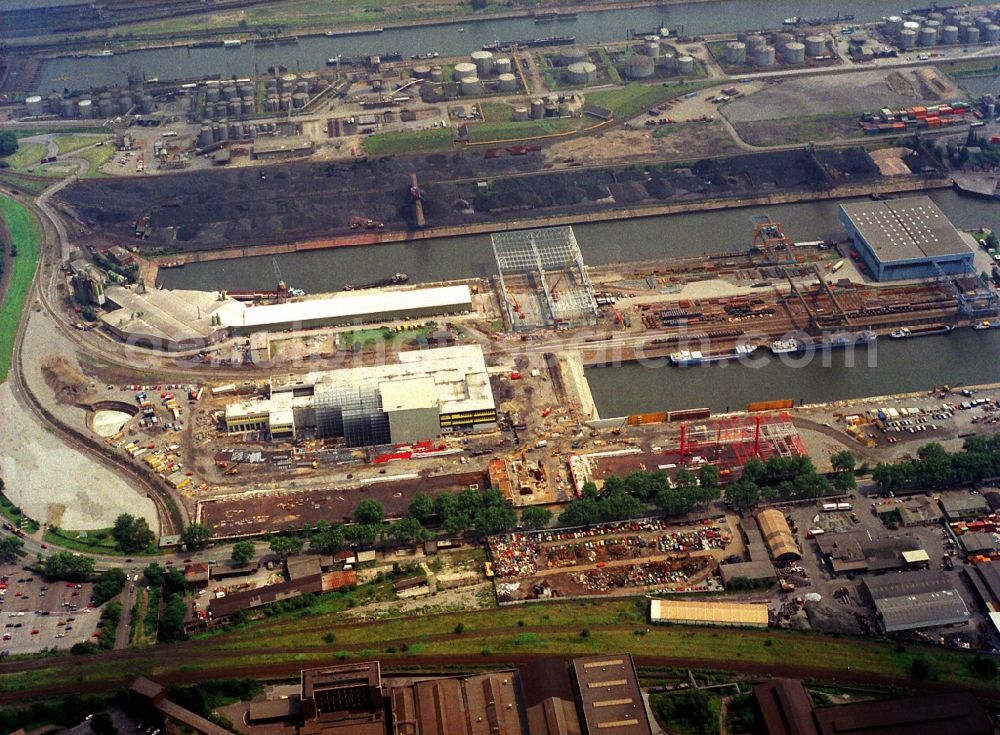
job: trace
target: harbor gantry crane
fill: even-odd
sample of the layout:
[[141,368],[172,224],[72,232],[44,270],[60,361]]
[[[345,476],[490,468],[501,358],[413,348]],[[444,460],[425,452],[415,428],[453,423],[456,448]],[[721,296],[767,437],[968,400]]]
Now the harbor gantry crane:
[[755,215],[750,218],[754,226],[753,248],[761,251],[767,260],[774,260],[774,251],[785,250],[787,263],[793,261],[792,249],[795,245],[790,238],[786,236],[780,223],[773,221],[767,214]]

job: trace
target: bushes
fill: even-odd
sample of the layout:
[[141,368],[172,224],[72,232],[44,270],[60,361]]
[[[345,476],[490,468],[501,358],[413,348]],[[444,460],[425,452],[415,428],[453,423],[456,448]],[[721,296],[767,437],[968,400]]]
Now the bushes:
[[684,733],[692,735],[716,735],[719,731],[719,714],[716,708],[717,704],[705,691],[698,689],[691,689],[675,694],[655,694],[650,696],[650,703],[658,720],[668,726],[671,732]]
[[119,568],[113,568],[105,571],[100,574],[95,585],[94,594],[96,606],[99,606],[119,595],[126,583],[127,577],[124,571]]
[[262,687],[256,679],[241,679],[207,680],[191,686],[167,686],[168,698],[173,702],[203,717],[209,717],[213,710],[237,701],[244,701],[252,699],[262,692]]

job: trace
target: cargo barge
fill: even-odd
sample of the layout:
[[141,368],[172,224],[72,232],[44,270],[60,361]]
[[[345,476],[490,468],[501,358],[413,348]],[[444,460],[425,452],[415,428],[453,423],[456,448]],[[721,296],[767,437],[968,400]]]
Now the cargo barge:
[[940,324],[932,324],[934,325],[919,326],[908,328],[901,328],[893,330],[889,336],[893,339],[903,339],[913,337],[918,337],[951,332],[954,328],[953,326]]
[[695,350],[681,350],[670,355],[670,360],[673,365],[680,366],[688,366],[717,363],[741,358],[750,355],[757,349],[759,345],[749,344],[739,344],[731,351],[719,353],[705,353]]
[[514,40],[496,41],[482,45],[482,49],[489,51],[499,51],[516,48],[530,48],[563,45],[573,45],[576,41],[576,36],[560,36],[556,37]]
[[404,284],[408,282],[408,275],[404,273],[397,273],[390,277],[370,282],[357,284],[347,284],[343,287],[345,291],[359,290],[377,288],[388,286]]

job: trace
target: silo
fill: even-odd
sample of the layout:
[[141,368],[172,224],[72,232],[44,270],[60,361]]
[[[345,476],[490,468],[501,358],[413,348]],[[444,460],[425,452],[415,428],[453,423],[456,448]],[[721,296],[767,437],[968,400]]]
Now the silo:
[[228,127],[229,133],[228,137],[232,140],[240,140],[244,137],[242,132],[243,126],[238,122],[231,122]]
[[304,92],[295,92],[291,97],[292,107],[296,109],[300,109],[306,106],[309,100],[309,95]]
[[297,76],[294,74],[285,74],[279,78],[279,88],[281,92],[286,92],[291,93],[297,80]]
[[569,83],[577,85],[591,83],[597,80],[597,70],[596,65],[591,62],[579,62],[570,65],[567,69],[567,79]]
[[504,73],[499,75],[498,79],[499,83],[499,90],[502,92],[511,92],[516,91],[518,86],[517,82],[517,78],[514,74],[508,73]]
[[72,99],[66,99],[62,101],[61,116],[65,118],[70,118],[74,117],[76,110],[76,102]]
[[909,28],[904,28],[900,31],[899,38],[899,44],[900,48],[906,50],[911,49],[916,45],[918,32]]
[[25,101],[27,109],[27,114],[31,116],[40,116],[43,111],[42,98],[38,95],[27,96]]
[[497,74],[507,74],[512,72],[512,62],[510,58],[506,57],[499,57],[494,60],[494,69]]
[[223,101],[218,101],[213,107],[214,111],[213,118],[220,118],[225,117],[228,113],[228,104]]
[[471,53],[471,61],[475,66],[478,76],[483,77],[489,75],[493,70],[493,55],[490,51],[480,50]]
[[670,73],[676,72],[677,66],[677,59],[671,53],[663,53],[657,63],[663,71]]
[[934,20],[928,20],[924,25],[924,27],[936,29],[934,30],[938,33],[942,24],[940,21]]
[[241,98],[247,97],[251,97],[255,96],[256,92],[256,88],[254,84],[250,83],[243,83],[238,85],[238,93]]
[[277,112],[279,109],[279,98],[277,94],[267,96],[265,100],[265,112]]
[[920,25],[917,21],[909,20],[902,24],[902,30],[912,30],[919,33]]
[[928,20],[928,24],[933,23],[937,23],[938,27],[942,24],[945,19],[945,15],[942,13],[937,11],[933,11],[927,15]]
[[812,35],[806,37],[804,43],[804,47],[806,55],[813,57],[825,55],[827,47],[825,38],[822,36]]
[[444,72],[442,66],[435,66],[431,68],[430,81],[437,83],[444,83]]
[[210,86],[206,88],[206,101],[213,104],[219,101],[221,97],[221,89],[217,86]]
[[752,60],[755,66],[762,67],[769,67],[775,65],[775,51],[773,47],[769,46],[765,46],[753,53]]
[[227,100],[227,101],[237,97],[238,95],[237,87],[234,85],[229,85],[222,87],[221,92],[222,99]]
[[994,24],[990,24],[985,29],[983,33],[983,38],[986,42],[993,43],[1000,41],[1000,26]]
[[903,19],[899,16],[888,16],[883,27],[883,32],[888,36],[893,38],[897,36],[902,27]]
[[544,110],[543,115],[550,118],[558,116],[558,103],[553,103],[549,102],[544,105]]
[[945,18],[944,23],[947,25],[958,25],[959,13],[955,8],[947,8],[944,14]]
[[289,93],[282,93],[279,98],[279,110],[288,110],[291,108],[292,100],[292,95]]
[[530,119],[530,112],[528,108],[522,107],[516,107],[513,112],[513,121],[526,121]]
[[150,94],[143,94],[140,101],[141,110],[143,114],[151,114],[155,109],[155,102],[153,96]]
[[627,79],[642,79],[647,78],[653,75],[655,63],[653,59],[644,55],[635,55],[626,59],[624,66],[624,73]]
[[321,80],[319,74],[315,72],[309,71],[301,74],[299,78],[301,83],[305,83],[305,88],[300,91],[310,92],[317,85],[321,84]]
[[412,76],[417,79],[428,79],[431,75],[431,67],[426,65],[419,65],[412,68]]
[[918,37],[918,44],[921,46],[935,46],[937,39],[937,31],[936,29],[924,26],[921,30]]
[[976,44],[980,42],[980,31],[978,27],[970,24],[971,25],[965,26],[965,35],[964,42],[970,44]]
[[774,40],[774,45],[777,52],[783,53],[788,44],[796,41],[794,34],[784,32],[775,33]]
[[206,147],[212,144],[213,140],[213,134],[212,127],[208,124],[203,124],[199,132],[198,139],[198,145],[201,147]]
[[482,93],[482,84],[477,76],[463,78],[460,83],[460,94],[467,96],[474,96]]
[[985,30],[992,22],[989,16],[979,16],[975,18],[975,25],[979,28],[981,32]]
[[791,42],[786,45],[784,52],[785,61],[789,64],[802,64],[805,60],[805,48],[804,44],[797,42]]
[[80,118],[86,119],[90,119],[94,117],[94,108],[92,100],[88,99],[81,99],[78,104],[77,113]]
[[256,138],[257,136],[258,129],[256,125],[245,126],[245,138],[252,140]]
[[62,108],[62,96],[57,93],[53,93],[48,96],[47,100],[48,110],[50,114],[61,114]]
[[222,138],[222,135],[220,127],[218,123],[213,123],[211,130],[212,134],[212,142],[220,142]]
[[[682,75],[694,73],[694,59],[690,56],[681,56],[677,58],[677,73]],[[771,58],[773,63],[774,52],[773,48],[768,47],[770,51]]]
[[454,79],[459,82],[465,79],[478,76],[477,68],[474,64],[467,62],[460,62],[454,66]]
[[530,115],[532,119],[539,119],[544,117],[544,102],[539,98],[533,98],[530,103]]
[[278,82],[277,78],[270,77],[265,80],[265,88],[267,91],[267,93],[271,93],[272,89],[276,94],[278,87]]
[[224,119],[219,121],[219,140],[225,142],[223,141],[228,141],[229,135],[228,136],[229,125],[227,120]]
[[561,48],[555,59],[555,63],[560,66],[567,66],[571,64],[589,60],[589,56],[587,51],[583,48],[575,46]]
[[752,34],[747,37],[746,42],[747,50],[750,54],[766,46],[766,40],[764,36],[757,34]]
[[658,36],[646,36],[643,46],[643,54],[654,58],[658,58],[660,54],[660,40]]
[[106,118],[111,117],[114,113],[113,103],[111,99],[103,97],[98,102],[98,110],[101,117]]
[[253,115],[256,111],[256,99],[253,97],[243,97],[241,105],[242,109],[241,111],[243,115]]
[[567,117],[571,115],[571,110],[569,102],[564,101],[558,104],[558,116],[563,117]]
[[732,41],[726,44],[724,52],[724,57],[726,62],[732,64],[744,64],[746,61],[746,55],[747,49],[744,43],[737,41]]
[[940,43],[946,45],[953,45],[958,43],[958,36],[959,30],[957,26],[951,25],[946,25],[941,28],[939,36]]
[[230,116],[237,117],[241,114],[242,108],[241,101],[238,99],[234,99],[226,103],[226,113]]
[[293,93],[308,93],[309,87],[309,83],[300,79],[300,80],[296,82],[293,89]]

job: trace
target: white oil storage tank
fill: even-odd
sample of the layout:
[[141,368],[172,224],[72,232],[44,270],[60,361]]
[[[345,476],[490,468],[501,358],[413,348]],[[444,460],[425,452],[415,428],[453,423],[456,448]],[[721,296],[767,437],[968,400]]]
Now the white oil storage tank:
[[511,73],[503,73],[498,76],[499,91],[504,92],[512,92],[517,90],[517,77]]
[[911,49],[916,45],[918,33],[917,31],[909,28],[904,28],[900,31],[899,38],[899,44],[900,48],[906,50]]
[[899,16],[894,15],[886,18],[886,20],[883,26],[883,32],[890,37],[895,38],[901,29],[902,27],[903,19]]
[[461,80],[460,87],[461,94],[467,96],[474,96],[482,93],[482,86],[480,80],[476,75],[471,77],[467,77]]
[[48,110],[50,114],[61,114],[62,108],[62,96],[59,94],[54,92],[47,97]]
[[725,61],[730,64],[744,64],[746,61],[746,52],[747,54],[746,44],[739,41],[732,41],[725,44],[724,55]]
[[802,64],[805,60],[805,48],[804,44],[797,42],[791,42],[786,45],[784,51],[784,58],[787,64]]
[[569,46],[561,49],[556,56],[555,63],[560,66],[568,66],[573,63],[587,61],[589,58],[588,52],[583,48],[575,46]]
[[660,58],[656,62],[665,72],[672,73],[676,72],[677,68],[677,59],[672,53],[662,53]]
[[[676,59],[677,67],[676,65],[677,73],[682,75],[691,74],[694,72],[694,59],[690,56],[681,56]],[[773,58],[773,49],[772,47],[771,52]]]
[[769,67],[775,65],[775,49],[770,46],[765,46],[753,52],[752,59],[755,66],[762,67]]
[[431,68],[430,81],[436,83],[444,83],[444,72],[443,67],[439,66],[435,66]]
[[980,30],[977,26],[969,24],[971,25],[965,26],[965,34],[964,43],[975,44],[980,43]]
[[773,44],[777,52],[783,53],[786,46],[790,43],[795,42],[796,38],[793,34],[785,32],[780,32],[775,34]]
[[206,101],[214,104],[220,100],[221,96],[221,92],[220,87],[216,85],[217,86],[209,86],[206,88],[205,97]]
[[751,53],[760,49],[766,45],[766,39],[762,35],[756,34],[747,35],[746,42],[747,51]]
[[110,97],[101,97],[98,102],[98,110],[101,117],[106,118],[111,117],[114,113],[113,103]]
[[77,112],[79,117],[85,119],[90,119],[94,117],[94,109],[92,100],[88,99],[81,99],[78,104]]
[[993,43],[1000,42],[1000,25],[990,24],[982,31],[982,37],[986,42]]
[[937,41],[937,29],[926,26],[920,29],[918,37],[918,44],[921,46],[934,46]]
[[212,125],[203,124],[198,135],[198,145],[201,147],[206,147],[212,144],[213,140]]
[[541,119],[544,115],[544,103],[542,99],[538,98],[533,98],[530,103],[530,115],[532,119]]
[[478,76],[477,68],[475,64],[467,62],[461,62],[454,65],[454,79],[459,82],[465,79],[476,77]]
[[939,42],[944,45],[953,45],[958,43],[958,38],[959,30],[957,26],[951,25],[945,25],[940,29],[939,38]]
[[658,58],[660,54],[660,40],[658,36],[647,36],[644,41],[643,48],[643,54],[654,58]]
[[561,117],[566,117],[571,115],[571,109],[569,101],[564,101],[559,103],[558,108],[558,115]]
[[524,107],[516,107],[513,111],[513,121],[526,121],[530,119],[530,112],[528,108]]
[[568,66],[566,76],[568,83],[576,85],[587,84],[596,81],[597,75],[597,69],[596,65],[589,61],[575,63]]
[[297,92],[292,95],[292,107],[295,109],[300,109],[304,107],[308,104],[309,97],[307,93],[303,92]]
[[43,110],[42,97],[38,95],[27,96],[25,100],[27,111],[28,116],[39,116],[43,114]]
[[813,57],[821,56],[826,54],[827,47],[826,40],[823,36],[815,35],[810,35],[805,38],[804,45],[806,55]]
[[411,72],[412,76],[417,79],[426,79],[430,78],[431,72],[431,67],[427,65],[416,65]]
[[624,73],[626,78],[631,79],[644,79],[653,75],[655,64],[654,60],[650,57],[643,55],[634,55],[625,60],[624,66]]
[[494,59],[493,65],[495,73],[499,74],[507,74],[512,72],[512,60],[508,57],[499,57]]
[[256,99],[253,97],[244,97],[242,100],[242,115],[253,115],[256,111]]
[[76,110],[76,104],[74,99],[66,99],[62,101],[61,115],[65,118],[70,118],[74,117]]
[[471,53],[471,60],[476,68],[478,76],[485,76],[489,74],[493,71],[493,54],[485,50],[480,50]]

